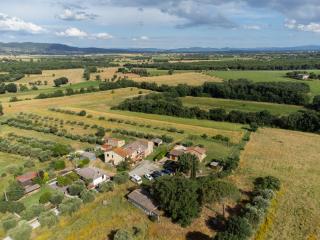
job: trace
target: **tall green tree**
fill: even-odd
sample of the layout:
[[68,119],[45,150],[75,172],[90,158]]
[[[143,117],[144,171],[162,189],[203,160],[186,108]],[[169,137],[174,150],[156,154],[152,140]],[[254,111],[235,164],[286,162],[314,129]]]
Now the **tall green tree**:
[[156,179],[152,186],[152,193],[154,198],[159,204],[162,209],[171,217],[173,221],[178,222],[183,228],[191,224],[193,219],[197,217],[199,214],[201,206],[198,201],[198,196],[197,192],[198,188],[198,185],[196,181],[179,176],[167,176]]
[[0,116],[4,114],[3,109],[3,107],[0,101]]

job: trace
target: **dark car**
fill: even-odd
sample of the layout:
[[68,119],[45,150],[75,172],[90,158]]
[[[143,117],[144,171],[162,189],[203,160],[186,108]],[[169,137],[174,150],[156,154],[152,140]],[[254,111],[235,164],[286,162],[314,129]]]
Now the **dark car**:
[[169,170],[169,169],[165,169],[161,171],[164,175],[172,175],[172,171]]
[[151,176],[155,179],[159,177],[163,176],[163,172],[162,174],[160,171],[156,171],[152,173]]

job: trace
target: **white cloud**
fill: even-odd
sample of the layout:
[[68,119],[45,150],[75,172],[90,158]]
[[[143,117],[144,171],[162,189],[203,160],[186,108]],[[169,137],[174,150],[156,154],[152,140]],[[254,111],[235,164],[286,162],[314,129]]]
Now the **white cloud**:
[[73,27],[69,28],[65,29],[67,30],[61,32],[57,32],[56,35],[61,36],[70,37],[74,37],[83,38],[88,36],[88,33],[85,32],[77,28]]
[[286,28],[295,30],[309,32],[320,33],[320,24],[312,22],[308,24],[299,24],[296,20],[292,19],[288,20],[288,18],[285,22],[285,26]]
[[261,30],[261,26],[257,25],[244,25],[243,28],[249,30]]
[[21,31],[22,32],[26,32],[30,33],[35,34],[42,32],[46,31],[45,30],[44,28],[40,26],[30,22],[27,22],[21,19],[16,17],[12,17],[2,13],[0,13],[0,31],[10,31],[17,32]]
[[132,41],[147,41],[151,39],[147,36],[139,36],[141,37],[136,37],[132,38]]
[[76,21],[92,19],[94,19],[98,16],[94,14],[90,14],[83,11],[74,11],[70,9],[65,9],[63,13],[59,15],[58,14],[58,18],[63,19],[61,20]]
[[96,39],[104,40],[108,40],[113,38],[113,36],[111,34],[107,33],[96,33],[98,34],[93,34],[92,37]]

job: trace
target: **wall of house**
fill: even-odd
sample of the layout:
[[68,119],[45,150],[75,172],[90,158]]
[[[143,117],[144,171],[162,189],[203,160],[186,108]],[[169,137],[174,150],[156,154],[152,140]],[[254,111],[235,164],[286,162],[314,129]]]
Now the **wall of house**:
[[108,152],[105,152],[105,162],[107,163],[111,163],[115,165],[117,165],[124,161],[125,159],[112,151]]

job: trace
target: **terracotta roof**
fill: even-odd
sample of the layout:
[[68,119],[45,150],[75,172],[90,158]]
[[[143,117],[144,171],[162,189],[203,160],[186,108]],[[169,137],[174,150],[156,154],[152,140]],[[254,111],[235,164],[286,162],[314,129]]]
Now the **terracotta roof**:
[[206,153],[206,149],[196,146],[197,147],[191,147],[187,148],[187,151],[193,151],[197,152],[197,153],[202,155]]
[[129,154],[127,150],[122,148],[113,148],[115,149],[111,150],[120,156],[124,158],[126,158]]
[[113,146],[108,144],[104,144],[103,146],[102,144],[102,148],[106,151],[108,151],[112,150]]
[[157,209],[157,207],[152,200],[147,192],[140,189],[137,189],[133,191],[128,195],[128,199],[143,207],[145,209],[151,212]]
[[170,155],[177,156],[179,156],[183,154],[185,152],[182,150],[178,150],[174,149],[170,151]]
[[17,178],[15,179],[20,182],[25,182],[33,179],[37,177],[37,173],[35,172],[30,172],[23,175],[15,177]]

